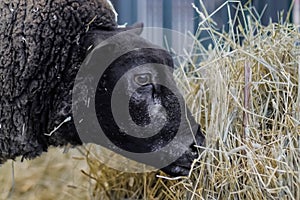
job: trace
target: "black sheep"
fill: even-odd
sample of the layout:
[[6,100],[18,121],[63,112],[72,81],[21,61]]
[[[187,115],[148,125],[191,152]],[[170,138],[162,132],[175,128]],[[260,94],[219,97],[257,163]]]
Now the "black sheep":
[[[19,156],[31,159],[39,155],[50,146],[81,145],[82,142],[76,130],[72,114],[72,91],[77,73],[87,54],[101,41],[123,30],[118,28],[114,11],[109,2],[105,0],[63,0],[37,1],[29,0],[11,1],[1,0],[0,5],[0,106],[0,164],[9,159],[14,159]],[[191,148],[191,152],[187,152],[175,162],[163,169],[168,173],[174,175],[186,174],[195,155],[196,149]],[[202,144],[204,140],[199,127],[197,138],[197,143]],[[171,62],[170,56],[166,54],[162,59]],[[158,59],[162,56],[154,55],[152,59]],[[62,124],[65,119],[69,120]],[[126,66],[132,64],[127,62]],[[133,57],[131,62],[135,62]]]

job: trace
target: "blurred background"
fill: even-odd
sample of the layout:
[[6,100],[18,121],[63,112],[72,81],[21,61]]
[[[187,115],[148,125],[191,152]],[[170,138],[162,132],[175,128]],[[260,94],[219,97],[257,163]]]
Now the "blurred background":
[[[192,4],[199,8],[201,3],[199,0],[122,0],[111,0],[119,16],[118,15],[119,25],[126,24],[130,25],[136,22],[143,22],[146,27],[161,27],[179,31],[183,33],[189,32],[196,33],[199,22],[201,22],[199,15],[193,7]],[[299,25],[300,19],[299,13],[300,9],[300,0],[254,0],[250,2],[249,0],[240,0],[240,1],[229,1],[230,9],[224,6],[213,16],[213,19],[216,23],[216,29],[223,29],[227,30],[229,26],[228,21],[228,11],[233,16],[237,13],[235,12],[239,2],[241,2],[243,5],[254,6],[257,12],[257,16],[263,25],[267,25],[271,22],[277,22],[280,20],[288,20]],[[202,0],[203,3],[209,14],[213,12],[227,1],[225,0]],[[209,35],[204,31],[200,37],[207,38],[202,41],[206,47],[210,42]],[[286,16],[293,3],[295,4],[290,16]]]
[[[132,24],[138,21],[144,22],[145,26],[151,26],[167,28],[171,28],[182,32],[187,31],[195,32],[200,21],[199,17],[191,5],[195,4],[198,8],[200,3],[199,0],[123,0],[111,0],[118,13],[119,24]],[[271,20],[274,22],[278,22],[278,13],[284,10],[284,19],[292,3],[292,0],[254,0],[250,3],[249,0],[239,0],[243,4],[250,4],[254,6],[261,17],[262,24],[267,25]],[[214,16],[214,19],[220,28],[228,23],[228,10],[224,8],[218,11],[218,16]],[[212,12],[221,6],[227,0],[203,0],[203,2],[206,7],[208,12]],[[300,0],[295,0],[294,13],[290,18],[291,22],[299,23],[299,10]],[[237,1],[228,1],[233,5],[232,10]]]

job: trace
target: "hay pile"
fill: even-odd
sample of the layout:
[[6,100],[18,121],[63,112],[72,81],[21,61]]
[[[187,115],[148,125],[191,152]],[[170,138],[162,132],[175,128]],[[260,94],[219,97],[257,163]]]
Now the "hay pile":
[[[170,199],[291,199],[300,199],[300,92],[298,86],[300,79],[300,38],[299,27],[288,23],[282,18],[280,23],[273,23],[266,27],[262,26],[259,22],[259,17],[253,8],[243,8],[238,3],[237,12],[234,18],[229,19],[230,31],[221,33],[215,30],[214,23],[206,12],[198,13],[203,20],[200,24],[195,39],[195,48],[175,73],[179,87],[182,88],[189,106],[192,110],[196,119],[200,122],[207,139],[205,149],[196,162],[190,177],[168,178],[160,172],[156,172],[141,174],[130,174],[110,169],[100,162],[94,150],[90,147],[82,148],[80,158],[85,160],[85,164],[75,173],[82,182],[78,182],[71,192],[82,195],[80,199],[145,199],[149,200]],[[214,45],[207,49],[203,47],[196,38],[204,30],[209,32]],[[66,184],[59,190],[50,192],[59,194],[66,190]],[[68,166],[64,173],[71,173]],[[55,185],[57,180],[50,183]],[[24,178],[31,180],[30,176]]]
[[[217,34],[210,25],[206,23],[216,47],[203,53],[204,61],[198,65],[194,64],[188,74],[190,87],[187,98],[197,118],[201,123],[206,134],[207,142],[207,149],[198,161],[200,170],[195,170],[197,175],[196,182],[190,189],[194,189],[196,196],[219,199],[300,199],[300,113],[300,91],[298,87],[300,80],[300,38],[299,27],[287,23],[281,19],[279,24],[274,23],[266,27],[261,26],[253,9],[247,7],[244,11],[240,6],[238,10],[240,18],[230,19],[229,24],[239,24],[236,30],[231,26],[228,34]],[[238,40],[243,37],[243,41]],[[192,59],[198,57],[194,55]]]
[[50,147],[49,152],[42,154],[42,156],[32,160],[25,160],[21,163],[19,158],[17,162],[8,161],[0,167],[0,200],[47,200],[86,199],[90,199],[89,189],[90,187],[89,178],[81,174],[80,170],[84,169],[88,169],[84,159],[80,159],[81,155],[76,149],[70,149],[68,153],[63,154],[63,149],[51,148]]

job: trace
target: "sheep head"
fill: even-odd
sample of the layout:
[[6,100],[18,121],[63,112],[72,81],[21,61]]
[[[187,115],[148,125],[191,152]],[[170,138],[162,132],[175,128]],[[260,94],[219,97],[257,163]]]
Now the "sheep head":
[[187,175],[193,161],[199,154],[199,150],[193,145],[204,145],[204,138],[200,126],[196,123],[186,106],[183,98],[176,86],[173,75],[174,64],[170,53],[139,36],[141,28],[129,30],[120,29],[102,34],[102,30],[94,30],[88,34],[88,39],[82,40],[88,42],[89,52],[78,75],[73,92],[73,111],[75,123],[80,136],[83,141],[99,144],[130,158],[160,168],[170,175]]

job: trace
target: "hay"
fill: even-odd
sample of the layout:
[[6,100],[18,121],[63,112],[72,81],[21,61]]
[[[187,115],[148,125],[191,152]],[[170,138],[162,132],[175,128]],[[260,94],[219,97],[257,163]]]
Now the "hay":
[[[230,19],[229,33],[218,34],[209,23],[203,23],[203,27],[199,27],[198,35],[203,29],[209,30],[215,47],[201,54],[203,62],[193,64],[189,68],[188,74],[191,91],[186,92],[186,97],[196,117],[201,123],[206,134],[207,142],[207,148],[198,160],[200,170],[194,169],[196,176],[194,185],[188,189],[195,191],[195,196],[217,199],[300,199],[300,172],[299,168],[300,158],[300,151],[299,147],[300,139],[299,131],[300,111],[300,93],[298,89],[298,85],[300,78],[300,37],[299,28],[282,20],[277,24],[273,23],[266,27],[262,26],[257,19],[254,8],[242,8],[239,2],[238,10],[240,18]],[[203,51],[203,47],[199,44],[195,48],[195,52]],[[199,55],[191,55],[191,60],[199,60]],[[233,30],[232,24],[239,24],[237,30]],[[179,79],[183,77],[179,71]],[[241,36],[244,40],[240,41]],[[245,24],[244,28],[241,23]]]
[[75,149],[70,149],[68,153],[63,154],[63,149],[54,148],[50,148],[48,152],[33,160],[25,160],[21,163],[19,159],[15,162],[9,161],[0,166],[0,200],[50,200],[57,199],[55,200],[76,199],[90,199],[90,194],[89,190],[90,186],[89,182],[89,178],[82,174],[80,170],[88,168],[84,159],[78,159],[82,155]]
[[[259,16],[253,8],[242,8],[239,1],[234,1],[238,4],[236,16],[229,20],[230,28],[228,33],[216,31],[211,17],[214,13],[200,12],[198,8],[199,15],[203,20],[200,24],[195,39],[195,47],[193,51],[175,72],[176,79],[195,117],[201,124],[207,140],[203,153],[199,156],[189,177],[169,178],[161,172],[138,174],[125,173],[109,168],[100,162],[96,151],[89,146],[82,148],[77,160],[80,164],[76,172],[71,173],[69,169],[74,167],[74,159],[59,158],[56,152],[52,162],[48,153],[39,160],[31,161],[30,166],[38,166],[42,169],[27,170],[29,166],[19,167],[14,171],[22,170],[39,177],[38,180],[20,173],[16,177],[16,182],[23,181],[15,185],[14,197],[22,196],[28,199],[101,199],[145,199],[149,200],[168,199],[279,199],[300,199],[300,91],[298,87],[300,79],[300,38],[299,27],[288,23],[281,18],[277,24],[273,23],[266,27],[262,26],[259,21]],[[202,31],[208,31],[214,45],[206,49],[196,40]],[[2,198],[6,197],[12,182],[0,176]],[[0,170],[10,170],[8,164]],[[66,164],[57,168],[54,163]],[[224,3],[222,7],[228,7],[229,3]],[[41,181],[46,178],[53,177],[48,181]],[[231,24],[238,24],[236,30]]]

